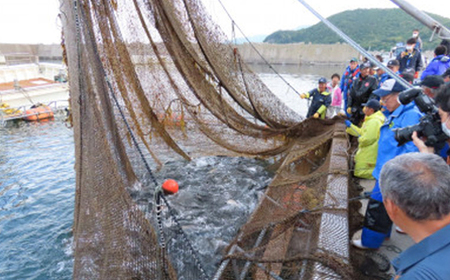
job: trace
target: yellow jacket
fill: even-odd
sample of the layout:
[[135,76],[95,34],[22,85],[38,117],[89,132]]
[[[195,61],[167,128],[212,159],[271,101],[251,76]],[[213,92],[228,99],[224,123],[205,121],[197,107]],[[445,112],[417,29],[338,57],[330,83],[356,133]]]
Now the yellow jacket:
[[358,137],[358,149],[354,159],[355,165],[354,176],[367,179],[373,179],[372,173],[376,163],[377,158],[378,144],[380,133],[380,129],[384,122],[385,118],[381,111],[378,111],[370,116],[366,116],[361,128],[360,128],[353,124],[345,130],[348,134]]

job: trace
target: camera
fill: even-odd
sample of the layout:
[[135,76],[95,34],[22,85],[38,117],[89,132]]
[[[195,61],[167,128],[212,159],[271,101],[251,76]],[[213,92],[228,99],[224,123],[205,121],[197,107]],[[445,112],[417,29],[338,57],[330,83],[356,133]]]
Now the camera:
[[418,124],[395,130],[395,138],[399,146],[400,146],[412,140],[412,134],[415,130],[419,137],[426,137],[427,139],[425,142],[426,145],[435,147],[436,149],[440,149],[444,146],[445,142],[449,137],[442,131],[441,124],[441,120],[436,106],[434,100],[422,92],[421,88],[412,88],[404,91],[399,94],[399,102],[404,105],[409,103],[414,100],[416,105],[421,112],[425,114],[420,120]]

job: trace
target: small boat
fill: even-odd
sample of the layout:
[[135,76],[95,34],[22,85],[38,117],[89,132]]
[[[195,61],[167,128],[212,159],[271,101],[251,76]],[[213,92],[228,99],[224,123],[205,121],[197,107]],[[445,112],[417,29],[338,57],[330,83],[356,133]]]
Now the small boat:
[[37,121],[52,118],[54,117],[54,114],[52,110],[49,106],[40,104],[41,105],[37,105],[31,106],[33,107],[28,110],[26,110],[24,115],[23,120],[28,121]]

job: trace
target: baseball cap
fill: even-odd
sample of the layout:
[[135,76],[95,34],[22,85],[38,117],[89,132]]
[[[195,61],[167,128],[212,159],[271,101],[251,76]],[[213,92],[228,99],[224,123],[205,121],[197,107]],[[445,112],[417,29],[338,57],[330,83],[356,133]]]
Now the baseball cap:
[[370,62],[366,62],[360,65],[360,70],[362,70],[366,68],[370,68],[371,66]]
[[394,66],[400,66],[400,64],[398,60],[394,59],[392,60],[391,60],[387,63],[387,67]]
[[404,71],[400,74],[400,78],[401,77],[407,81],[407,82],[412,83],[414,82],[414,78],[415,70],[412,68],[407,68],[403,70]]
[[327,82],[326,78],[322,77],[318,80],[318,83],[327,83]]
[[420,84],[421,86],[425,86],[429,88],[435,89],[439,88],[443,83],[444,85],[444,81],[441,75],[429,75],[425,77]]
[[406,89],[406,88],[399,83],[397,82],[393,79],[389,79],[382,83],[381,87],[373,92],[376,95],[380,97],[382,97],[392,93],[393,92],[400,92]]
[[358,59],[354,57],[350,59],[350,62],[358,62]]
[[375,99],[371,99],[366,103],[361,104],[366,107],[374,109],[376,111],[380,110],[381,106],[379,101]]

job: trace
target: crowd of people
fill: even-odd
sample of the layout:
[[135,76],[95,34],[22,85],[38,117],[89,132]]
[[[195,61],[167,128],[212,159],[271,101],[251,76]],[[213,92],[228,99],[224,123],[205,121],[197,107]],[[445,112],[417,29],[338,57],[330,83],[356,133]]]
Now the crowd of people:
[[[361,178],[375,179],[375,185],[371,193],[365,214],[361,238],[352,239],[351,244],[360,249],[378,249],[391,234],[393,223],[398,232],[407,234],[417,243],[404,252],[393,262],[397,275],[405,279],[450,279],[450,266],[446,265],[450,251],[450,197],[449,140],[441,145],[427,146],[426,137],[419,131],[412,132],[411,141],[399,143],[396,138],[396,130],[419,124],[423,118],[424,114],[414,101],[404,104],[400,102],[399,95],[407,89],[382,69],[367,61],[360,62],[352,57],[339,82],[339,74],[332,75],[332,83],[327,86],[325,77],[319,80],[319,88],[301,95],[302,98],[314,98],[308,112],[308,117],[325,118],[327,110],[333,111],[329,115],[342,114],[346,119],[347,132],[358,140],[358,148],[354,158],[353,176]],[[394,59],[387,62],[386,67],[409,83],[420,86],[424,95],[436,104],[439,115],[436,120],[446,137],[450,139],[450,60],[448,46],[446,39],[434,49],[434,57],[424,69],[422,54],[422,44],[418,30],[414,30],[411,38],[406,41],[406,48]]]

